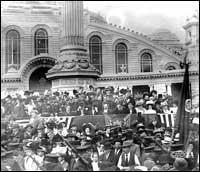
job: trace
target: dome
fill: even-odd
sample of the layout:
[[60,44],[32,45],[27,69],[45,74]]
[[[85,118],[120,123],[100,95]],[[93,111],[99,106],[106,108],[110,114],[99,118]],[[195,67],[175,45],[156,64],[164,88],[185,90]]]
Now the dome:
[[107,23],[105,18],[98,13],[93,12],[86,9],[85,11],[84,9],[84,13],[89,15],[90,17],[90,21],[93,22],[99,23],[102,24],[106,24]]
[[169,30],[164,28],[160,28],[160,29],[155,30],[155,33],[154,31],[152,35],[149,36],[154,40],[179,40],[177,36]]

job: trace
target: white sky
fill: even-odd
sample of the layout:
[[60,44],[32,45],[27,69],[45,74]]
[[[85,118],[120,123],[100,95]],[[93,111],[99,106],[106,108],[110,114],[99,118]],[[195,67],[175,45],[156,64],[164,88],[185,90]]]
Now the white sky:
[[[182,42],[184,42],[185,36],[185,32],[182,27],[185,23],[186,17],[190,17],[194,14],[195,10],[199,10],[199,1],[84,1],[84,7],[94,12],[100,13],[101,15],[105,17],[109,24],[110,23],[120,25],[148,35],[152,33],[157,29],[164,28],[169,30],[177,35]],[[12,1],[2,1],[2,7]],[[45,3],[45,1],[38,1],[38,3]]]
[[157,29],[161,28],[165,28],[176,34],[183,43],[185,37],[185,33],[182,27],[185,23],[186,18],[191,16],[195,13],[195,9],[199,11],[199,1],[84,1],[84,7],[94,12],[98,12],[105,17],[109,23],[111,23],[127,27],[136,31],[146,34],[150,34]]

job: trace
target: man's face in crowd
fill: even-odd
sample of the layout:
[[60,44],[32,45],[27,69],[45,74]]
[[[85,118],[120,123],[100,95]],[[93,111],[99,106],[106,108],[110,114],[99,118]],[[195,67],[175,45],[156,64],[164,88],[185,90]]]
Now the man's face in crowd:
[[104,145],[102,144],[99,145],[99,150],[102,151],[104,151]]
[[77,126],[76,128],[75,126],[71,128],[72,134],[76,134],[77,130]]
[[87,133],[85,134],[90,133],[90,128],[86,127],[88,128],[85,128],[85,133]]
[[144,100],[149,100],[149,96],[147,95],[145,95]]
[[32,128],[31,127],[27,127],[27,131],[30,132],[32,131]]
[[122,110],[123,108],[124,107],[120,104],[118,104],[117,107],[118,110]]
[[115,142],[114,146],[116,149],[120,149],[121,145],[121,143],[119,142]]
[[128,105],[129,110],[130,109],[134,108],[133,107],[133,106],[130,102]]
[[123,150],[123,152],[128,153],[129,153],[130,149],[130,147],[124,147]]
[[92,155],[93,162],[98,162],[98,153],[96,152],[95,151]]
[[66,112],[69,113],[70,113],[70,108],[69,104],[66,108]]

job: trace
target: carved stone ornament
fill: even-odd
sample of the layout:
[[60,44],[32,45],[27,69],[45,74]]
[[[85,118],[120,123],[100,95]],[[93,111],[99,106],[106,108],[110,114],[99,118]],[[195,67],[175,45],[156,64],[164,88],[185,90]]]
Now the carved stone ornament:
[[68,60],[63,61],[65,62],[59,61],[57,61],[54,67],[47,72],[49,73],[61,71],[95,71],[95,72],[99,70],[97,69],[96,69],[94,65],[90,64],[87,59],[83,59],[75,60],[74,59],[70,61]]
[[81,69],[85,69],[89,68],[89,62],[87,60],[83,60],[81,59],[77,61],[79,66]]
[[70,63],[67,59],[65,62],[64,60],[64,68],[69,69],[73,69],[75,67],[76,63],[73,59]]

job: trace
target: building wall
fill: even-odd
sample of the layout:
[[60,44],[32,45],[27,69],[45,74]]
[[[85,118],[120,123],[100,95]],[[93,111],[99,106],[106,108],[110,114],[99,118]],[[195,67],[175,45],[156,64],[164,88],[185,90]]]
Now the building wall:
[[[110,77],[110,80],[103,80],[99,79],[96,83],[96,86],[103,86],[111,85],[125,87],[123,86],[144,85],[149,85],[152,90],[152,88],[156,89],[161,93],[166,90],[166,85],[183,81],[183,77],[167,77],[159,78],[127,80],[111,80],[114,78],[123,74],[115,74],[115,48],[116,44],[122,42],[126,44],[128,48],[128,72],[127,76],[132,75],[146,75],[140,72],[141,71],[140,64],[140,58],[141,54],[144,50],[151,53],[153,57],[153,70],[152,74],[165,72],[166,66],[173,64],[180,70],[179,64],[180,60],[184,60],[182,56],[176,54],[170,49],[158,43],[156,43],[146,36],[126,28],[122,28],[118,26],[107,24],[103,18],[94,13],[85,10],[84,14],[85,47],[89,51],[89,38],[94,35],[98,35],[102,39],[103,67],[103,73],[100,78]],[[3,10],[1,18],[2,19],[1,32],[1,78],[8,79],[17,78],[23,80],[20,82],[2,82],[2,88],[11,88],[28,89],[28,81],[23,79],[19,71],[8,75],[6,72],[5,56],[6,52],[5,47],[5,35],[9,29],[15,29],[19,31],[21,36],[21,67],[20,71],[24,69],[21,68],[32,59],[37,57],[34,57],[34,34],[37,29],[44,28],[48,32],[49,40],[49,53],[43,55],[56,58],[59,56],[61,24],[61,6],[53,4],[41,5],[29,3],[21,6],[19,4],[14,7],[10,7],[4,10]],[[193,95],[199,91],[198,78],[196,75],[191,79]],[[193,51],[191,50],[189,54],[193,60],[199,58],[199,49],[195,46]],[[198,64],[192,70],[198,70]],[[198,63],[198,59],[194,64]]]

